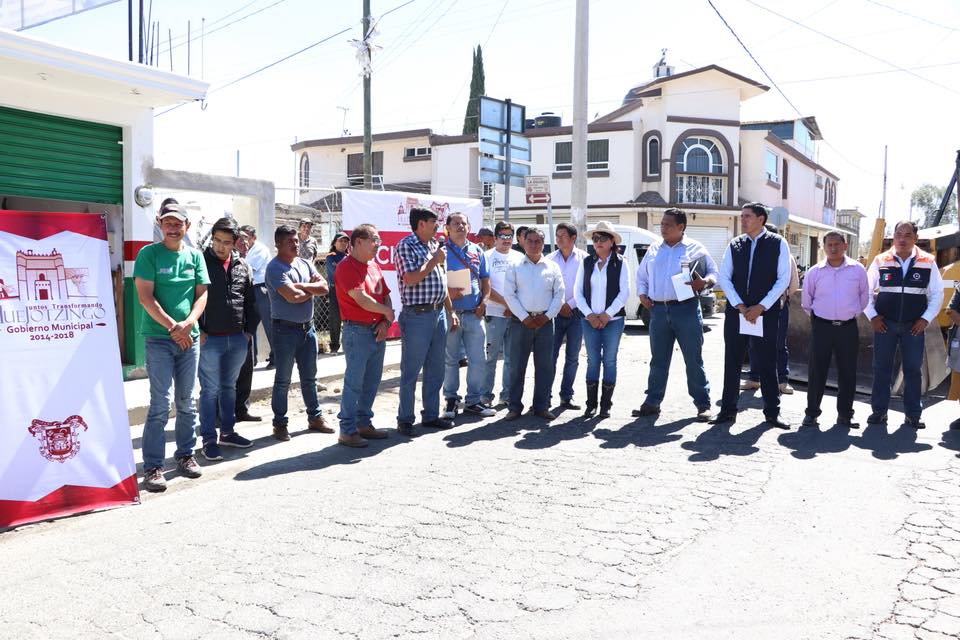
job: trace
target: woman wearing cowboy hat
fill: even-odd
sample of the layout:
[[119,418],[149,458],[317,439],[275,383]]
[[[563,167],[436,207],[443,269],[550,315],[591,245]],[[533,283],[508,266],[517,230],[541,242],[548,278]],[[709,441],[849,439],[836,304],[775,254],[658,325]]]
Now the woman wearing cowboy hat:
[[[624,330],[625,304],[629,294],[629,284],[625,261],[616,250],[622,239],[608,221],[600,221],[593,230],[585,233],[585,238],[593,243],[594,253],[583,260],[576,277],[575,286],[575,298],[578,308],[583,315],[583,338],[587,351],[588,361],[586,374],[587,396],[585,416],[592,416],[597,409],[599,393],[600,418],[609,417],[616,380],[617,355],[620,339]],[[602,392],[600,388],[601,377],[600,373],[601,363],[603,367]]]

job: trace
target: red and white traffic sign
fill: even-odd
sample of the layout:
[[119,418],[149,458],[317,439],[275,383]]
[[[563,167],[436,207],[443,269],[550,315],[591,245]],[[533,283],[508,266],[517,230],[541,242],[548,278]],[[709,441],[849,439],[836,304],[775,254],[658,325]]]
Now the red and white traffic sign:
[[547,204],[551,202],[550,183],[550,178],[547,176],[525,176],[525,192],[527,204]]

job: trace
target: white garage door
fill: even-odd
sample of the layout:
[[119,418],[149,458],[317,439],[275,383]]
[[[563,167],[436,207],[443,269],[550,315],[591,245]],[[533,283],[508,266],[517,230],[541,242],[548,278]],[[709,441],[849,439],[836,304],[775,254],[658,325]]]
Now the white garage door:
[[728,229],[723,227],[692,226],[688,226],[685,231],[686,235],[704,244],[707,250],[719,267],[724,252],[731,238]]

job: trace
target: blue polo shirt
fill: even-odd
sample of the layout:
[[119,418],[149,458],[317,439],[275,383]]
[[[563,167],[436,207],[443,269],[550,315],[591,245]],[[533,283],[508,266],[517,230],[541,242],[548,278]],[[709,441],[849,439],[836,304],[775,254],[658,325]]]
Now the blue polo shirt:
[[297,283],[309,283],[312,276],[318,273],[311,263],[298,257],[289,265],[282,261],[278,257],[274,257],[268,264],[266,268],[265,280],[271,305],[271,318],[297,323],[306,323],[311,321],[313,316],[313,299],[297,304],[290,303],[279,294],[277,290],[286,284]]
[[480,304],[480,279],[489,277],[489,272],[483,248],[477,244],[469,241],[462,247],[458,247],[453,242],[446,242],[447,254],[446,264],[448,273],[471,268],[471,290],[462,297],[453,301],[453,309],[462,311],[475,309]]

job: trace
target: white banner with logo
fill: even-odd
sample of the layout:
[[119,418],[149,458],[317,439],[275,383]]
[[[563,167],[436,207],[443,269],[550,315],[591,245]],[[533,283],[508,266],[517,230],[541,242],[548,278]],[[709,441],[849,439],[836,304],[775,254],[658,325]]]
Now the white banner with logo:
[[[398,242],[412,232],[409,220],[410,208],[423,207],[436,211],[440,225],[439,232],[443,234],[443,227],[449,214],[456,212],[465,214],[470,224],[471,237],[481,228],[483,217],[482,200],[448,197],[439,195],[384,191],[342,190],[341,194],[342,200],[342,227],[347,233],[360,224],[373,224],[378,228],[382,243],[376,258],[391,292],[391,303],[398,317],[401,306],[394,260],[394,249]],[[390,335],[400,335],[397,330]]]
[[122,382],[122,374],[105,222],[102,215],[0,211],[0,360],[4,372],[0,392],[0,528],[33,521],[140,501]]

